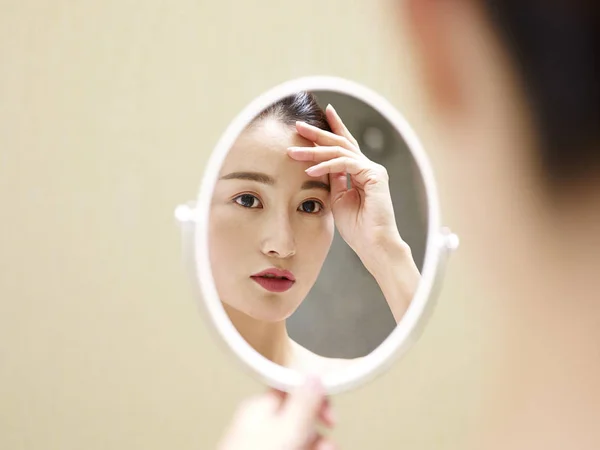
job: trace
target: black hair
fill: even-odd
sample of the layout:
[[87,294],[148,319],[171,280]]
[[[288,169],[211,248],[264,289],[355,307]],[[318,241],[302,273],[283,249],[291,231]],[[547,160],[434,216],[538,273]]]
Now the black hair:
[[290,126],[295,126],[296,121],[302,121],[319,128],[328,131],[332,131],[326,117],[324,110],[319,104],[315,95],[306,91],[301,91],[277,101],[262,111],[252,122],[254,124],[268,118],[274,118]]
[[598,6],[595,1],[579,0],[484,0],[485,6],[500,37],[516,64],[539,132],[540,142],[539,157],[544,177],[553,184],[600,174],[600,115],[599,52],[600,38]]

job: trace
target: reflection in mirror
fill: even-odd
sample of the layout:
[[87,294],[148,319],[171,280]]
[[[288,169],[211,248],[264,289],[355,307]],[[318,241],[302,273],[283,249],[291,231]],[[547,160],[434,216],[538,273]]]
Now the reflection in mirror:
[[215,285],[226,312],[239,333],[256,351],[277,364],[303,372],[325,374],[346,367],[372,351],[384,340],[402,318],[418,286],[427,238],[427,207],[422,179],[409,150],[394,128],[373,108],[350,96],[326,91],[296,93],[271,105],[260,113],[238,137],[226,156],[214,188],[209,217],[209,255]]

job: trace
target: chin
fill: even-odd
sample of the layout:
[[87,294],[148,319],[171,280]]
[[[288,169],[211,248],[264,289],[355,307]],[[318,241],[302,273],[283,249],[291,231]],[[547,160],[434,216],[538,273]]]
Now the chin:
[[[233,310],[238,314],[242,314],[256,320],[264,322],[273,323],[284,321],[290,317],[300,305],[306,294],[304,287],[294,292],[294,290],[279,294],[270,293],[263,290],[252,281],[252,286],[228,286],[229,289],[225,289],[220,294],[221,299],[228,309]],[[225,301],[222,299],[235,299],[235,301]]]
[[263,322],[274,323],[284,321],[292,315],[299,305],[291,302],[286,299],[276,299],[270,298],[266,299],[252,298],[246,297],[244,304],[232,304],[228,302],[225,303],[230,310],[235,310],[236,313],[240,313],[252,319]]
[[292,315],[296,308],[291,309],[287,308],[279,308],[274,305],[270,305],[263,307],[257,307],[247,311],[241,311],[254,319],[264,322],[276,323],[279,322],[284,321]]

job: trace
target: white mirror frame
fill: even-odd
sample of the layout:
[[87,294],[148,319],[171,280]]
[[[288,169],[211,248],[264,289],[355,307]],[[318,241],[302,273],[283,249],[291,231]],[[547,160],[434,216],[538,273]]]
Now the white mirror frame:
[[419,169],[424,183],[427,201],[428,221],[428,232],[424,263],[421,273],[421,281],[415,295],[401,321],[391,333],[373,352],[341,371],[326,375],[322,379],[326,391],[330,395],[356,388],[368,382],[384,372],[414,344],[420,335],[434,306],[443,275],[447,256],[458,247],[458,237],[445,228],[441,227],[437,189],[431,166],[418,138],[401,114],[383,97],[362,85],[342,78],[327,76],[314,76],[294,79],[278,85],[259,96],[246,106],[230,124],[218,142],[205,167],[197,201],[178,206],[174,214],[183,228],[183,249],[201,308],[217,336],[250,373],[261,382],[283,391],[289,391],[303,382],[307,375],[275,364],[255,351],[242,337],[229,319],[219,298],[212,274],[209,256],[209,235],[208,230],[210,207],[213,191],[224,159],[239,135],[259,113],[274,102],[299,91],[331,91],[351,96],[371,106],[388,120],[405,141]]

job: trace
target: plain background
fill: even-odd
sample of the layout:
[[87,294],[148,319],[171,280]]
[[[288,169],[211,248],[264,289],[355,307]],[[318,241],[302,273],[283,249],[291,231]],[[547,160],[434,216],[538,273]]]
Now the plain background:
[[[2,210],[0,241],[0,448],[7,450],[60,449],[212,449],[241,398],[263,390],[217,344],[200,317],[181,258],[180,238],[173,217],[174,206],[195,197],[204,163],[225,126],[251,99],[276,84],[297,76],[321,74],[342,76],[360,82],[384,95],[406,116],[421,137],[443,185],[445,155],[437,151],[436,135],[422,106],[422,89],[416,76],[411,46],[391,1],[327,1],[281,2],[269,1],[82,1],[0,0],[0,203]],[[476,275],[466,270],[459,253],[452,259],[442,297],[422,340],[393,369],[362,389],[333,398],[340,424],[334,435],[343,449],[388,448],[461,449],[480,409],[480,386],[486,327],[478,299],[470,286]],[[446,225],[452,225],[453,206],[445,201],[443,188],[440,193]]]

